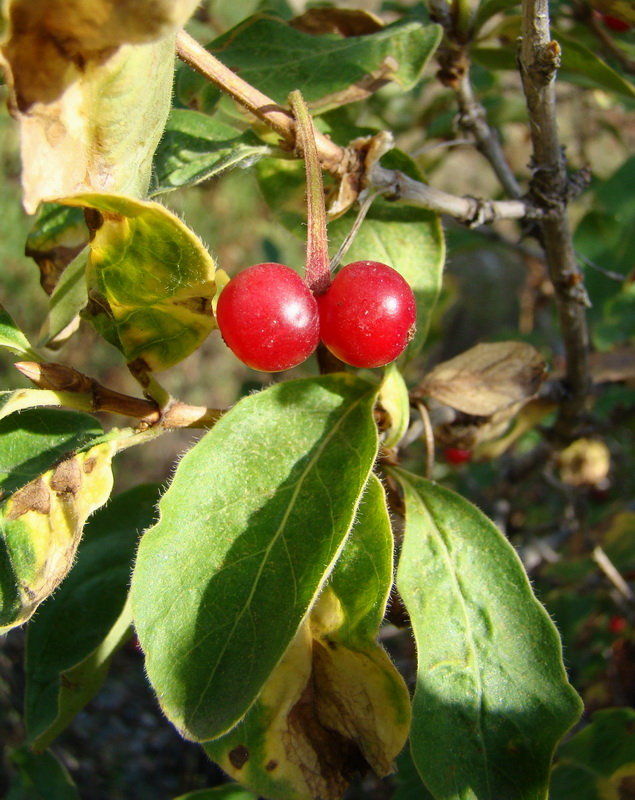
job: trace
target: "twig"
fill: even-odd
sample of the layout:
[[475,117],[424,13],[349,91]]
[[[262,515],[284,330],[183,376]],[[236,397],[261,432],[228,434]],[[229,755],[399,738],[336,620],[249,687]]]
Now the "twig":
[[617,590],[624,599],[631,603],[635,600],[635,595],[620,573],[606,554],[601,546],[597,545],[592,552],[593,559],[604,574]]
[[[455,196],[414,180],[395,170],[389,170],[375,163],[366,179],[366,187],[371,191],[376,190],[415,205],[446,215],[473,226],[504,219],[539,219],[542,213],[521,200],[497,201]],[[206,50],[183,30],[177,36],[177,53],[179,57],[251,112],[282,137],[290,148],[295,146],[295,125],[291,114],[239,77]],[[335,175],[342,175],[359,160],[351,150],[338,146],[327,137],[316,131],[316,144],[323,168]]]
[[560,47],[550,36],[548,0],[522,0],[523,23],[519,58],[521,75],[528,110],[533,151],[533,174],[529,192],[537,206],[543,209],[545,216],[539,225],[541,241],[544,247],[551,279],[554,286],[559,308],[560,324],[566,356],[566,377],[569,391],[560,408],[555,430],[558,435],[566,441],[574,437],[585,411],[590,385],[587,357],[588,337],[585,313],[586,295],[574,251],[567,209],[568,181],[565,163],[558,136],[555,107],[555,77],[560,61]]
[[[286,110],[238,76],[210,53],[182,29],[177,35],[176,48],[178,57],[204,76],[225,93],[229,95],[275,131],[291,146],[295,146],[295,123],[291,114]],[[340,147],[327,137],[316,131],[316,144],[324,168],[331,172],[341,169],[347,154],[345,148]]]
[[425,441],[426,451],[425,478],[430,479],[434,468],[435,451],[434,434],[429,414],[426,406],[420,400],[416,404],[420,415],[423,426],[423,437]]
[[507,196],[515,199],[522,197],[523,192],[512,171],[504,154],[498,134],[488,125],[485,108],[475,97],[468,71],[459,82],[456,92],[459,108],[458,127],[464,131],[471,133],[475,137],[477,147],[490,164]]
[[204,428],[212,426],[224,414],[222,410],[190,405],[174,400],[168,407],[161,409],[151,400],[132,397],[105,387],[97,381],[69,366],[53,363],[18,362],[14,365],[21,373],[41,389],[74,394],[89,402],[81,406],[93,412],[110,412],[140,420],[144,427],[159,425],[164,428]]
[[371,193],[367,193],[365,197],[362,201],[355,220],[338,250],[330,262],[330,269],[332,273],[338,267],[354,240],[374,200],[378,197],[382,192],[376,191]]

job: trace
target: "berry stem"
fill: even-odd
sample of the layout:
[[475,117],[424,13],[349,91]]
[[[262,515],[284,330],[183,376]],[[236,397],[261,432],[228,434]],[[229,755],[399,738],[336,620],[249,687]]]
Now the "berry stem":
[[324,193],[321,165],[318,154],[313,123],[307,106],[299,90],[294,90],[289,97],[296,124],[296,144],[304,157],[306,169],[308,217],[305,276],[305,281],[315,295],[323,294],[331,284]]

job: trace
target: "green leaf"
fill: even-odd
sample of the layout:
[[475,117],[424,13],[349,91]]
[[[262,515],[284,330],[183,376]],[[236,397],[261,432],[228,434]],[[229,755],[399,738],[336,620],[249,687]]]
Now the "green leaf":
[[53,597],[44,603],[28,627],[25,669],[25,720],[29,742],[37,750],[47,747],[97,692],[106,676],[111,656],[121,642],[131,635],[132,614],[127,599],[133,559],[140,533],[154,522],[159,487],[155,485],[140,485],[114,497],[108,505],[92,516],[86,525],[75,566]]
[[389,81],[394,81],[404,91],[411,89],[418,81],[425,65],[436,49],[441,39],[441,28],[437,25],[424,25],[415,21],[390,25],[375,34],[344,38],[332,35],[314,36],[298,31],[277,17],[255,15],[213,42],[208,49],[227,66],[238,71],[242,78],[279,103],[286,103],[288,94],[299,86],[313,113],[322,113],[332,108],[364,98],[369,92]]
[[[87,425],[82,415],[59,411],[40,411],[11,415],[0,422],[0,438],[4,463],[0,469],[4,494],[0,503],[0,633],[21,624],[31,617],[38,605],[52,593],[70,570],[81,535],[84,523],[88,516],[108,499],[112,486],[111,460],[117,445],[115,438],[90,446],[83,443],[83,451],[75,454],[66,452],[64,457],[51,462],[52,455],[59,452],[64,443],[78,446]],[[69,423],[78,422],[79,429],[68,430]]]
[[534,799],[546,797],[551,758],[557,742],[581,714],[581,701],[566,680],[559,637],[547,613],[534,596],[521,563],[512,547],[489,519],[463,498],[426,480],[400,470],[390,470],[403,487],[406,507],[406,529],[396,582],[410,616],[418,648],[418,675],[414,699],[411,743],[414,760],[429,790],[439,799],[496,797]]
[[[578,41],[560,32],[553,31],[553,34],[562,47],[562,66],[558,73],[558,80],[571,82],[599,88],[614,93],[631,100],[635,97],[635,86],[616,72],[589,49]],[[508,70],[517,71],[516,47],[475,47],[470,50],[471,57],[478,64],[491,71]]]
[[299,628],[342,548],[376,453],[377,435],[372,412],[377,386],[348,375],[338,374],[319,378],[282,383],[242,400],[181,460],[172,484],[160,503],[161,521],[142,538],[133,577],[132,597],[135,622],[146,657],[149,678],[168,717],[185,736],[201,741],[221,736],[244,716]]
[[226,169],[251,166],[257,159],[269,153],[271,148],[265,144],[250,130],[241,133],[234,128],[197,111],[173,109],[168,120],[164,135],[154,156],[155,182],[154,194],[184,186],[194,185],[217,175]]
[[106,309],[127,360],[137,362],[153,372],[163,370],[179,362],[196,350],[216,325],[211,306],[215,291],[213,260],[195,234],[176,216],[160,204],[117,195],[103,194],[86,194],[64,199],[64,203],[97,209],[102,215],[90,243],[89,282],[102,300],[97,300]]
[[484,0],[480,4],[472,26],[473,32],[478,32],[483,26],[487,22],[495,15],[520,6],[520,0]]
[[16,355],[22,358],[26,357],[32,360],[39,361],[39,356],[32,349],[26,337],[19,328],[6,309],[0,303],[0,347],[7,349]]
[[407,431],[410,419],[410,400],[407,386],[395,363],[386,366],[379,396],[379,403],[388,415],[388,424],[382,444],[384,448],[392,448],[397,446]]
[[50,347],[59,346],[74,330],[74,326],[88,299],[86,281],[86,270],[90,249],[84,248],[68,265],[58,280],[49,302],[49,312],[41,331],[38,345]]
[[[410,285],[415,295],[417,306],[417,331],[406,352],[411,357],[420,350],[426,338],[432,315],[440,292],[445,254],[444,240],[439,215],[433,212],[377,198],[371,207],[345,259],[349,263],[360,260],[371,260],[383,262],[400,272]],[[330,245],[335,251],[353,224],[357,212],[353,210],[328,225]],[[410,159],[398,151],[392,151],[381,160],[383,165],[392,169],[399,169],[421,180],[421,176]]]
[[88,243],[88,230],[86,226],[82,209],[63,206],[55,203],[44,203],[26,240],[25,254],[35,260],[40,270],[41,275],[40,282],[50,296],[62,273]]
[[90,411],[92,407],[92,397],[86,393],[66,392],[51,390],[29,389],[21,389],[12,391],[0,391],[0,420],[20,411],[37,408],[55,406],[66,406],[79,411]]
[[12,782],[5,800],[80,800],[76,787],[65,768],[52,752],[33,753],[26,747],[22,747],[10,753],[10,759],[18,769],[18,775]]
[[632,100],[635,98],[635,85],[620,75],[608,65],[590,49],[575,39],[559,31],[553,31],[553,35],[560,43],[562,50],[562,60],[560,74],[560,79],[565,80],[570,79],[574,76],[585,78],[591,86],[595,86],[617,94]]
[[410,702],[407,688],[383,649],[375,642],[391,586],[393,540],[383,489],[377,477],[371,474],[354,524],[330,580],[245,718],[226,735],[205,745],[206,750],[228,774],[258,794],[283,800],[301,800],[310,797],[338,800],[348,783],[351,763],[369,766],[380,777],[392,771],[393,761],[407,738],[410,722]]
[[66,411],[37,409],[25,411],[0,420],[0,497],[6,497],[48,470],[68,453],[84,447],[103,432],[95,417],[85,414]]
[[602,800],[627,796],[629,787],[635,777],[635,740],[632,733],[635,723],[635,711],[631,708],[616,708],[595,712],[590,724],[570,739],[559,748],[557,762],[552,773],[549,797],[553,800],[568,800],[573,797],[583,800]]
[[252,793],[246,790],[238,784],[234,783],[230,783],[209,789],[205,789],[189,792],[173,800],[257,800],[257,797]]

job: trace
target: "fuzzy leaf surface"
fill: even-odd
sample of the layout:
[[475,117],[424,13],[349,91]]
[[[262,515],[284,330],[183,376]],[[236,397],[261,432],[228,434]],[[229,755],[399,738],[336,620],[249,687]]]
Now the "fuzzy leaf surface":
[[207,752],[233,777],[258,794],[283,800],[311,798],[338,800],[348,785],[347,769],[353,764],[382,776],[392,771],[393,761],[407,738],[410,720],[410,703],[407,688],[383,649],[375,642],[392,582],[392,536],[383,489],[377,477],[371,474],[355,523],[325,589],[245,718],[229,734],[205,745]]
[[22,179],[25,209],[32,214],[42,200],[53,200],[78,191],[118,191],[138,196],[144,195],[150,179],[152,155],[161,135],[170,108],[174,58],[174,34],[196,7],[196,0],[123,0],[99,0],[70,4],[62,0],[10,0],[5,6],[8,31],[0,53],[21,130]]
[[133,612],[151,683],[166,714],[183,734],[195,740],[213,739],[225,733],[245,715],[298,630],[343,546],[376,454],[377,436],[372,412],[377,386],[349,375],[335,375],[278,384],[237,404],[181,461],[169,489],[160,502],[160,521],[142,537],[132,583]]
[[[441,27],[412,21],[388,26],[373,34],[343,38],[334,35],[314,36],[295,29],[280,19],[262,14],[246,20],[211,44],[208,49],[227,66],[238,71],[243,78],[279,103],[286,103],[288,94],[299,86],[313,113],[322,113],[331,108],[366,98],[371,92],[392,81],[405,91],[411,89],[419,79],[425,65],[438,46],[441,35]],[[335,62],[338,66],[337,71],[331,67]]]
[[156,180],[153,194],[184,186],[194,185],[217,175],[226,169],[250,166],[254,161],[270,152],[270,147],[257,138],[250,130],[242,132],[205,114],[185,109],[173,109],[168,119],[163,137],[155,153],[154,160]]
[[64,199],[65,203],[96,209],[101,213],[90,246],[88,278],[93,298],[113,325],[122,350],[129,362],[138,361],[151,371],[160,371],[176,364],[195,351],[216,325],[211,305],[216,289],[214,279],[214,262],[196,235],[175,215],[159,203],[139,200],[117,195],[86,194]]
[[107,674],[111,655],[124,638],[131,636],[132,613],[127,601],[130,575],[139,535],[154,522],[159,486],[141,485],[114,497],[108,505],[94,514],[87,523],[73,570],[51,599],[42,605],[27,630],[25,717],[28,739],[35,749],[43,749],[54,739],[97,692]]
[[436,798],[471,800],[490,798],[546,799],[551,759],[557,742],[581,714],[581,701],[566,679],[559,636],[548,614],[535,598],[518,556],[493,523],[469,502],[450,491],[405,471],[393,470],[404,491],[406,507],[406,529],[396,583],[411,619],[418,650],[418,674],[413,706],[411,741],[413,758],[426,785]]

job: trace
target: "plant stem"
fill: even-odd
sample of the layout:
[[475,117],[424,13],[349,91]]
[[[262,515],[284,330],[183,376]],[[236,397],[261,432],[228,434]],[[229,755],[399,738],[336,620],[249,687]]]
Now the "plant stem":
[[555,77],[560,59],[560,47],[550,36],[548,0],[523,0],[522,7],[523,19],[519,59],[521,75],[528,110],[533,151],[533,175],[530,186],[530,194],[536,206],[544,211],[545,217],[539,224],[540,236],[545,252],[550,275],[556,294],[566,358],[566,378],[568,393],[561,406],[555,429],[557,436],[565,441],[574,437],[585,412],[590,389],[590,381],[587,356],[588,342],[585,307],[588,302],[576,260],[567,208],[568,194],[568,178],[564,159],[558,136],[555,105]]
[[314,294],[322,294],[331,286],[328,247],[326,215],[322,170],[316,145],[314,124],[306,104],[299,90],[294,90],[289,97],[296,124],[296,145],[305,159],[307,191],[307,232],[305,281]]
[[[383,193],[417,206],[452,217],[472,227],[502,219],[537,219],[543,213],[522,200],[497,201],[452,195],[410,178],[399,171],[386,169],[375,163],[369,174],[365,176],[367,188],[371,191],[378,189]],[[239,77],[182,30],[177,36],[177,54],[184,61],[255,115],[291,145],[295,144],[295,124],[291,116],[270,98],[260,92]],[[316,132],[316,145],[323,168],[335,176],[345,174],[349,166],[356,161],[350,151],[337,145],[321,133]]]
[[458,124],[461,129],[473,135],[478,149],[488,161],[508,197],[517,199],[523,196],[523,192],[514,175],[507,161],[498,136],[488,123],[485,108],[475,97],[468,71],[458,83],[456,91],[460,114]]
[[[296,133],[294,120],[286,110],[238,76],[210,53],[182,29],[176,36],[176,48],[178,57],[201,74],[264,122],[291,146],[295,145]],[[322,134],[316,133],[317,148],[325,168],[330,171],[335,171],[342,166],[346,153],[345,149],[339,146]]]
[[[222,410],[188,405],[179,401],[172,401],[170,405],[161,411],[153,400],[132,397],[113,390],[69,366],[55,363],[18,362],[14,365],[21,373],[41,389],[77,397],[82,399],[82,409],[93,412],[110,412],[137,419],[146,427],[157,425],[167,429],[176,428],[200,428],[211,427],[224,412]],[[76,404],[69,403],[72,407],[77,408]]]

